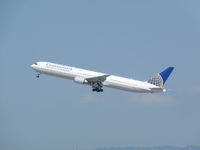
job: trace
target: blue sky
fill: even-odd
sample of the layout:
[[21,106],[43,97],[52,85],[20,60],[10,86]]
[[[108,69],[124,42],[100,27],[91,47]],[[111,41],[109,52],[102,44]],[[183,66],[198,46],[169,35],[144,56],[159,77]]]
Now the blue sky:
[[[0,65],[1,69],[0,88],[0,149],[17,149],[21,150],[52,149],[92,148],[106,146],[153,146],[168,145],[181,146],[193,144],[200,145],[200,108],[200,83],[199,79],[200,73],[199,69],[200,43],[200,1],[180,1],[176,0],[164,1],[117,1],[113,0],[107,1],[38,1],[0,1]],[[103,93],[92,93],[90,87],[75,84],[71,81],[42,75],[39,80],[35,78],[35,73],[29,66],[36,61],[48,61],[132,78],[143,80],[147,80],[169,66],[175,66],[175,70],[165,85],[168,90],[165,94],[144,94],[132,93],[105,88]]]

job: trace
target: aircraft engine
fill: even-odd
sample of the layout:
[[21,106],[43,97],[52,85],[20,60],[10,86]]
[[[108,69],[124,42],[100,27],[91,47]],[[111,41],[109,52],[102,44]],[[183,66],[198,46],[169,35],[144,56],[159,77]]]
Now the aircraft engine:
[[81,77],[75,77],[74,80],[74,82],[81,84],[87,84],[88,83],[86,79],[85,81],[85,78]]

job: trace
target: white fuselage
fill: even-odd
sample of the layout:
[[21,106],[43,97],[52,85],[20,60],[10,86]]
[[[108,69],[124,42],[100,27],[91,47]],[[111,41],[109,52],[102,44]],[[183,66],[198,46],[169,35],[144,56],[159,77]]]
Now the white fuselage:
[[[35,71],[41,74],[45,74],[59,77],[74,80],[78,77],[85,78],[89,78],[106,75],[106,74],[98,72],[91,71],[63,65],[51,63],[49,62],[37,62],[31,66]],[[103,86],[127,91],[136,92],[145,92],[149,93],[158,92],[163,92],[166,90],[162,88],[149,83],[145,81],[140,81],[132,79],[121,77],[113,75],[109,75],[106,79],[106,80],[102,82]]]

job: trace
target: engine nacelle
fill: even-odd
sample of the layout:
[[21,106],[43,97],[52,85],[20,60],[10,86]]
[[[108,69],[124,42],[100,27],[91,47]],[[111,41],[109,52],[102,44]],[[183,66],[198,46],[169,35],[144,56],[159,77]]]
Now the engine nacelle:
[[85,81],[85,78],[81,77],[75,77],[74,80],[74,82],[81,84],[87,84],[88,83],[86,79]]

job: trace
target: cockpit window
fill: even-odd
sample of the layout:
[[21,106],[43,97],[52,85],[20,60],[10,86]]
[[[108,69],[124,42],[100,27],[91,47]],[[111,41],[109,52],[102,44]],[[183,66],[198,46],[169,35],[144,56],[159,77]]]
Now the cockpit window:
[[35,63],[33,64],[37,65],[39,64]]

